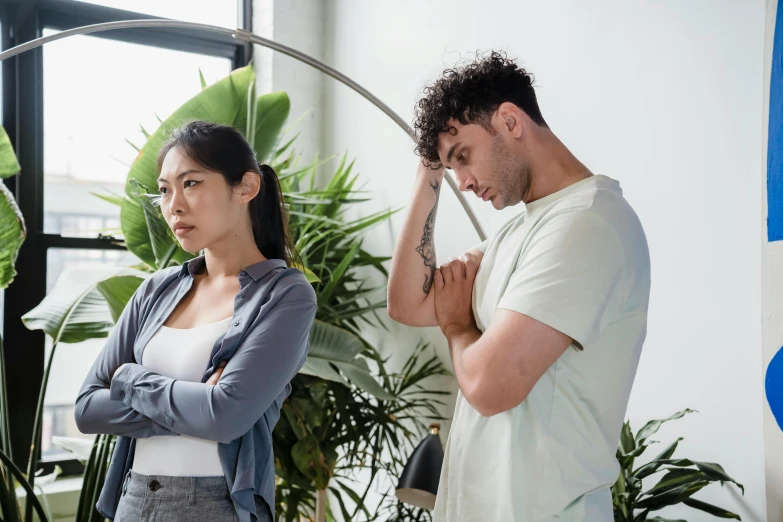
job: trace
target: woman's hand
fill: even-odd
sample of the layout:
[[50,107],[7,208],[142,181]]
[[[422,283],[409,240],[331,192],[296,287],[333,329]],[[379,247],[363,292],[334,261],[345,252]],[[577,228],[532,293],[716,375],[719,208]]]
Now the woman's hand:
[[227,361],[222,361],[218,366],[218,367],[215,371],[210,377],[206,383],[206,384],[215,385],[217,384],[220,378],[227,363]]
[[110,380],[114,378],[115,374],[116,375],[123,370],[122,369],[129,363],[125,363],[121,365],[111,374],[110,379]]

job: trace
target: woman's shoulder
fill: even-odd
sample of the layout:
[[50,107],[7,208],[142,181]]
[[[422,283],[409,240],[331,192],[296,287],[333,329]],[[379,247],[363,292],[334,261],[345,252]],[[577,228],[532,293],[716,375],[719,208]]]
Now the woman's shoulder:
[[143,299],[151,297],[168,285],[174,280],[176,280],[182,268],[181,266],[172,266],[154,272],[145,277],[135,292],[136,297]]
[[275,276],[271,282],[270,293],[278,294],[286,301],[307,300],[317,305],[317,297],[315,291],[303,272],[295,267],[282,267]]

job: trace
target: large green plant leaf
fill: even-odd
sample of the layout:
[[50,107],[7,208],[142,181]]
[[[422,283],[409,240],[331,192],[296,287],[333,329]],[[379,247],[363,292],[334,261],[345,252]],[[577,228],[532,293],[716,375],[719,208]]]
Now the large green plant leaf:
[[155,255],[152,246],[149,232],[146,223],[146,217],[140,203],[131,199],[125,199],[121,207],[120,212],[121,227],[125,240],[126,247],[139,259],[151,267],[156,267],[156,262]]
[[636,445],[634,437],[631,430],[630,424],[627,420],[623,425],[621,430],[620,443],[619,450],[621,454],[628,454],[636,449]]
[[143,273],[127,268],[119,269],[115,268],[99,269],[69,269],[61,274],[52,290],[40,304],[22,317],[23,322],[29,330],[42,330],[53,339],[54,343],[76,343],[93,338],[105,337],[115,323],[104,297],[96,286],[103,280],[115,275],[143,276]]
[[351,382],[361,389],[383,400],[389,400],[393,398],[375,379],[371,374],[367,363],[360,354],[365,346],[357,336],[346,330],[316,319],[311,329],[310,340],[310,351],[301,372],[302,373],[345,384],[345,380],[334,367],[339,368]]
[[143,281],[143,277],[132,275],[121,275],[108,278],[98,283],[97,288],[105,300],[108,305],[113,322],[116,323],[120,315],[135,292]]
[[255,128],[252,143],[259,162],[266,163],[271,160],[280,139],[281,131],[289,115],[290,109],[290,100],[285,92],[277,92],[258,97],[256,101],[255,122]]
[[682,486],[686,484],[703,481],[707,478],[700,470],[684,468],[685,469],[670,469],[659,481],[654,487],[645,493],[647,495],[656,495]]
[[362,358],[358,357],[349,363],[339,362],[334,363],[347,377],[349,381],[361,389],[373,395],[377,398],[384,400],[391,400],[395,397],[385,390],[371,374],[366,361]]
[[696,466],[709,480],[722,482],[730,482],[738,486],[744,494],[744,486],[738,483],[726,473],[720,464],[695,461],[688,459],[675,459],[673,460],[659,460],[660,464],[670,466],[679,467]]
[[682,438],[679,438],[664,450],[654,459],[648,463],[642,466],[633,472],[633,476],[639,479],[642,479],[656,472],[662,466],[664,462],[672,456]]
[[0,179],[6,178],[17,174],[21,169],[9,138],[4,128],[0,125]]
[[683,502],[683,501],[699,491],[710,483],[708,480],[695,480],[650,496],[645,497],[636,503],[635,508],[639,509],[658,510],[671,505],[675,505]]
[[637,434],[635,440],[637,445],[643,444],[647,439],[658,431],[662,424],[672,420],[678,419],[689,413],[693,413],[695,410],[687,409],[676,413],[665,419],[655,420],[649,421]]
[[[23,217],[14,197],[8,188],[0,181],[0,289],[6,288],[13,280],[16,275],[15,264],[19,250],[26,237],[26,229]],[[17,174],[21,169],[8,136],[3,127],[0,125],[0,180]]]
[[740,516],[724,509],[692,498],[688,498],[682,502],[690,507],[704,511],[720,518],[741,520]]
[[360,243],[357,241],[345,255],[338,265],[334,268],[327,284],[322,291],[318,293],[318,299],[319,305],[325,304],[330,298],[354,259],[360,247]]
[[325,489],[332,475],[337,456],[334,450],[322,445],[314,435],[308,435],[308,436],[296,442],[292,449],[292,456],[295,464],[300,471],[314,482],[316,489]]
[[6,288],[13,280],[16,275],[15,264],[20,249],[26,237],[26,229],[23,217],[14,197],[8,188],[0,180],[0,289]]

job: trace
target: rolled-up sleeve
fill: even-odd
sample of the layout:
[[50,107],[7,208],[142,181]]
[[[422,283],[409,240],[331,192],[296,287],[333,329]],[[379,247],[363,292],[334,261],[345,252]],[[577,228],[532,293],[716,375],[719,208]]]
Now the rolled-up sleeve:
[[75,419],[77,427],[82,433],[121,435],[136,438],[144,438],[159,435],[177,435],[171,430],[121,402],[110,399],[109,383],[112,374],[121,364],[133,362],[133,349],[138,331],[141,303],[150,286],[150,279],[146,279],[138,288],[121,314],[115,326],[110,333],[104,346],[87,375],[77,398],[75,406]]
[[180,434],[227,443],[247,433],[287,386],[303,365],[309,348],[309,335],[317,308],[315,300],[283,298],[270,307],[250,330],[235,354],[231,357],[216,385],[178,380],[163,376],[137,364],[126,365],[111,381],[110,393],[112,398]]

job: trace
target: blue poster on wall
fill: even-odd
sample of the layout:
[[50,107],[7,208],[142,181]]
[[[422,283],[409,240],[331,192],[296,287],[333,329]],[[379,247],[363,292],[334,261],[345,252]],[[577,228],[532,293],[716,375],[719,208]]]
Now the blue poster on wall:
[[768,242],[783,240],[783,20],[783,9],[778,8],[776,15],[776,19],[772,57],[769,105],[768,148],[767,169],[767,189],[768,211],[767,222]]
[[[772,57],[769,112],[767,179],[768,215],[767,220],[768,242],[783,240],[783,9],[777,8]],[[783,348],[781,348],[772,359],[766,370],[765,387],[768,404],[779,426],[783,430]]]

